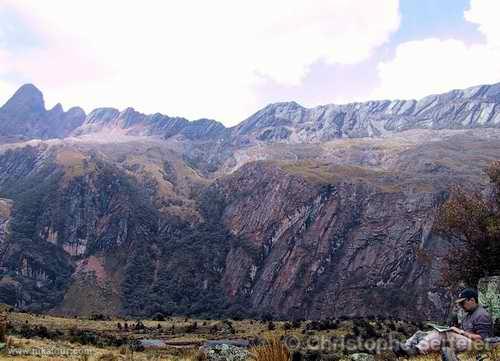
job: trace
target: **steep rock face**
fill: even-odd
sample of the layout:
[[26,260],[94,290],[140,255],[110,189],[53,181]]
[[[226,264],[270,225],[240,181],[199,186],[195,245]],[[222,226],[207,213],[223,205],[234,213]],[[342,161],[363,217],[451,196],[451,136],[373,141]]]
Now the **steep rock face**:
[[0,199],[0,244],[3,244],[5,242],[8,231],[8,225],[10,220],[12,207],[12,203],[10,200],[4,199]]
[[55,138],[62,138],[69,135],[69,133],[82,124],[85,118],[85,112],[80,108],[72,108],[68,112],[64,112],[61,105],[57,104],[53,109],[46,111],[42,93],[37,88],[29,84],[21,87],[14,95],[0,110],[0,136],[4,137],[25,138],[31,139],[36,138],[46,139]]
[[451,129],[493,127],[500,127],[500,84],[479,86],[463,90],[455,90],[445,94],[428,96],[418,101],[414,100],[374,101],[341,105],[326,105],[308,109],[294,102],[272,104],[259,111],[233,129],[233,136],[238,144],[245,144],[257,141],[298,143],[309,142],[320,142],[338,138],[351,138],[374,137],[410,129]]
[[[247,248],[233,248],[229,254],[224,279],[226,290],[232,299],[248,303],[252,309],[290,316],[317,318],[342,315],[397,314],[410,318],[429,317],[441,317],[446,309],[441,302],[447,298],[434,285],[439,276],[434,268],[446,246],[431,234],[433,216],[443,197],[438,191],[427,193],[411,193],[403,191],[388,192],[365,183],[340,182],[333,184],[309,184],[302,177],[288,173],[278,167],[265,164],[243,166],[240,172],[219,184],[227,196],[223,222],[234,235],[247,241]],[[406,300],[413,300],[410,308]]]

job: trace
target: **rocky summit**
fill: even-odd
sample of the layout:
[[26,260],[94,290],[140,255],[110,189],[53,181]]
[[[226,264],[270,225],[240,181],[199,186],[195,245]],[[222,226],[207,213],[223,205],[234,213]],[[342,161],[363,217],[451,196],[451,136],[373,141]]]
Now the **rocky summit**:
[[416,100],[379,101],[305,108],[294,102],[269,105],[231,129],[212,119],[191,120],[159,114],[143,114],[133,109],[99,108],[87,114],[79,107],[65,111],[60,104],[47,111],[41,92],[32,85],[22,86],[0,110],[0,301],[22,309],[72,315],[96,313],[147,316],[159,313],[219,316],[303,318],[315,319],[344,316],[394,316],[410,319],[445,318],[450,295],[440,285],[440,266],[454,240],[438,237],[433,228],[438,208],[448,198],[451,186],[458,185],[488,195],[490,188],[484,169],[493,161],[500,159],[500,84],[480,86]]

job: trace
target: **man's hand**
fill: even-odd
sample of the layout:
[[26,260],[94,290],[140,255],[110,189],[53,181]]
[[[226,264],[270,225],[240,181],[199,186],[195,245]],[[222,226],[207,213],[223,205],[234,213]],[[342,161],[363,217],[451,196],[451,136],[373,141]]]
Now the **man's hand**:
[[461,335],[463,335],[465,331],[462,330],[462,329],[455,327],[451,327],[450,329],[451,331]]
[[451,327],[450,329],[451,331],[463,336],[464,336],[474,341],[478,341],[482,340],[482,337],[480,335],[473,333],[467,332],[459,328],[455,327]]

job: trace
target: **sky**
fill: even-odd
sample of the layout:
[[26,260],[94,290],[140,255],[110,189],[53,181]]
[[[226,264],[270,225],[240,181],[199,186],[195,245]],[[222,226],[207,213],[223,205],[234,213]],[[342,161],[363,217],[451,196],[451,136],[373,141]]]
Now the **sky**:
[[0,0],[0,103],[4,103],[23,83],[32,83],[43,91],[48,109],[60,101],[65,109],[80,105],[87,112],[98,107],[110,106],[122,109],[130,107],[145,113],[161,113],[190,119],[209,118],[219,120],[227,126],[235,125],[269,103],[284,101],[295,101],[305,106],[383,99],[418,99],[428,95],[471,86],[500,82],[500,0],[196,0]]

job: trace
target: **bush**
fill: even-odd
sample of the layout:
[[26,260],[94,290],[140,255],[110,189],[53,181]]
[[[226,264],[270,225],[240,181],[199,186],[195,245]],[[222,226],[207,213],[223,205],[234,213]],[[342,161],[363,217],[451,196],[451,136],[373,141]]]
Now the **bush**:
[[134,326],[134,329],[137,330],[142,330],[146,329],[146,326],[142,323],[143,322],[139,320]]
[[112,319],[108,316],[103,314],[92,314],[89,318],[89,320],[98,321],[108,321]]
[[306,324],[305,328],[307,329],[305,330],[315,330],[319,331],[332,330],[337,329],[339,324],[337,320],[329,319],[325,319],[323,320],[319,320],[321,321],[314,320]]
[[156,313],[153,317],[152,319],[155,321],[165,321],[165,318],[163,314],[161,313]]
[[198,329],[198,325],[197,322],[193,322],[192,324],[188,325],[185,331],[187,333],[193,333]]
[[436,232],[454,241],[446,258],[442,273],[445,286],[456,288],[463,283],[470,287],[476,287],[480,278],[500,274],[500,230],[500,162],[494,162],[487,171],[491,182],[495,190],[496,205],[492,205],[478,193],[474,193],[461,188],[456,187],[451,191],[451,195],[441,208],[435,226]]
[[84,345],[97,345],[97,343],[98,339],[96,334],[92,332],[80,330],[78,329],[73,329],[71,330],[70,331],[70,341],[74,343],[78,343]]
[[19,332],[20,335],[24,338],[29,338],[38,337],[47,339],[51,339],[55,338],[59,336],[59,332],[51,332],[44,326],[36,326],[32,327],[31,328],[29,324],[23,324]]

